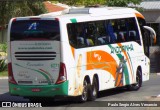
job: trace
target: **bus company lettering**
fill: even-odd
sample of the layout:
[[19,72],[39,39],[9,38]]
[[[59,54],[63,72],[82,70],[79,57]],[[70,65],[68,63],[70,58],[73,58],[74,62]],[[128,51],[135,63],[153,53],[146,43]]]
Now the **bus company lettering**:
[[44,64],[33,64],[29,62],[28,61],[27,66],[34,66],[35,67],[44,66]]
[[125,45],[121,46],[111,47],[111,54],[116,54],[114,53],[118,54],[124,51],[134,51],[133,45],[131,44],[129,45]]

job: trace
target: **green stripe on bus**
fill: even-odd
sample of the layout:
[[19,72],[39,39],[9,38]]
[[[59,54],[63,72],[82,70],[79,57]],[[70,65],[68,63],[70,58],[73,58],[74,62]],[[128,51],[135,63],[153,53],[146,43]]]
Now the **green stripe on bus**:
[[112,48],[111,44],[108,44],[109,48],[111,49]]
[[[127,65],[128,64],[124,63],[124,67],[125,65],[124,70],[125,82],[126,85],[130,84],[129,76],[128,67],[127,69]],[[121,55],[123,54],[117,54],[117,55],[119,59],[120,60],[121,60],[123,56]]]
[[[14,95],[30,97],[53,97],[59,95],[64,96],[68,96],[68,81],[65,82],[60,84],[50,85],[18,85],[10,83],[9,84],[9,90],[10,94]],[[38,88],[41,90],[37,92],[34,92],[31,90],[36,88]],[[15,89],[16,88],[18,89]]]
[[127,54],[129,57],[131,64],[132,70],[133,75],[134,73],[133,64],[130,56],[128,52],[127,53]]
[[70,19],[71,22],[73,23],[77,23],[77,21],[74,17],[74,19]]
[[[125,64],[124,73],[125,77],[125,81],[126,85],[130,84],[129,75],[127,64]],[[123,57],[122,54],[116,54],[119,59],[121,59]],[[111,44],[108,45],[110,49],[112,48]]]

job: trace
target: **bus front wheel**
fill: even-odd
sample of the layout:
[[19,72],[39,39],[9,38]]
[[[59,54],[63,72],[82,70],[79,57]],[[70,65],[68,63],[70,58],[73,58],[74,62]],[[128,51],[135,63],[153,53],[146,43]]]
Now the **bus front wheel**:
[[139,70],[137,70],[136,79],[136,83],[134,84],[130,84],[132,85],[127,86],[128,90],[134,91],[139,90],[142,85],[142,72]]

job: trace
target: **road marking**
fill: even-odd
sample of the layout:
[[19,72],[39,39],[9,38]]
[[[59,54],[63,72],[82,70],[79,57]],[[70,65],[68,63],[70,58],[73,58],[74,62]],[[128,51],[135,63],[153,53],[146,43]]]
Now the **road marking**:
[[157,73],[157,75],[160,75],[160,73]]

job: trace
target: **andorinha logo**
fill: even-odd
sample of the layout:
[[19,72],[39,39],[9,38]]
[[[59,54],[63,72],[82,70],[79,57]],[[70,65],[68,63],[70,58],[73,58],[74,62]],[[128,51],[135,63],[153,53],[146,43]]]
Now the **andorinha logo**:
[[121,46],[111,47],[111,54],[116,54],[114,53],[119,54],[124,51],[134,51],[133,45],[131,44],[129,45],[125,45]]
[[36,30],[37,28],[37,23],[35,22],[31,24],[28,28],[28,30]]

